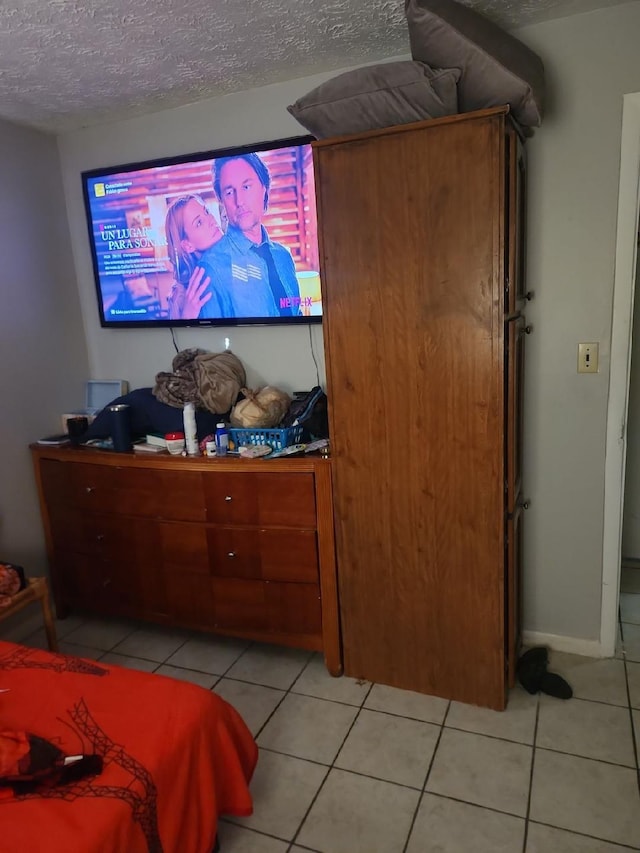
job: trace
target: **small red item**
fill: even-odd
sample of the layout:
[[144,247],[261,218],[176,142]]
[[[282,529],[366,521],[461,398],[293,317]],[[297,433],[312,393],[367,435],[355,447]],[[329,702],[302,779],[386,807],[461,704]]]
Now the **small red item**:
[[185,440],[185,433],[177,431],[179,432],[169,432],[164,435],[165,440]]

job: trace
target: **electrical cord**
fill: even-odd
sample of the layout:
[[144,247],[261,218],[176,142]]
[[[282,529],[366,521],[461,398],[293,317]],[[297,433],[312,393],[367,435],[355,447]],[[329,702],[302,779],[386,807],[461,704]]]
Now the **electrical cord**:
[[316,357],[313,345],[312,334],[312,328],[310,324],[308,326],[310,347],[311,353],[314,363],[316,370],[317,386],[320,386],[320,380],[318,363]]

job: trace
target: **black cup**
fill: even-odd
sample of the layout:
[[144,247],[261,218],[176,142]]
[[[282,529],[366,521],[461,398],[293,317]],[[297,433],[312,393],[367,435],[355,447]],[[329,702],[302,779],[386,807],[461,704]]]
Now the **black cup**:
[[76,445],[80,444],[88,428],[88,417],[79,416],[77,417],[72,417],[67,419],[67,431],[72,444]]
[[114,450],[120,452],[126,452],[132,450],[130,411],[130,407],[125,404],[118,404],[109,407],[111,434]]

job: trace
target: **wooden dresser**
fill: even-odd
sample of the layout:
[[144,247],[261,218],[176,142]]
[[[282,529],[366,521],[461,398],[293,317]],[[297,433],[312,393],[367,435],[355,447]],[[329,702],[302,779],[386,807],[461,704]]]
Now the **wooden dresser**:
[[513,681],[518,642],[521,520],[521,443],[523,342],[526,336],[523,246],[524,146],[504,107],[314,143],[316,185],[322,241],[321,265],[340,603],[345,674],[497,709],[505,707],[508,683]]
[[39,492],[57,614],[64,616],[69,609],[141,619],[325,652],[326,666],[334,676],[341,673],[341,664],[332,509],[330,461],[317,458],[284,460],[190,459],[161,455],[152,458],[87,449],[33,445],[31,449]]

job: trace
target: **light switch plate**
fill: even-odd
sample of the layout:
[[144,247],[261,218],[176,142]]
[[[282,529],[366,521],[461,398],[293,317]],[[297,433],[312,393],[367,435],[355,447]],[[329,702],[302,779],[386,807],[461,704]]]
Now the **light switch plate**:
[[599,365],[599,344],[595,342],[578,343],[578,373],[597,373]]

